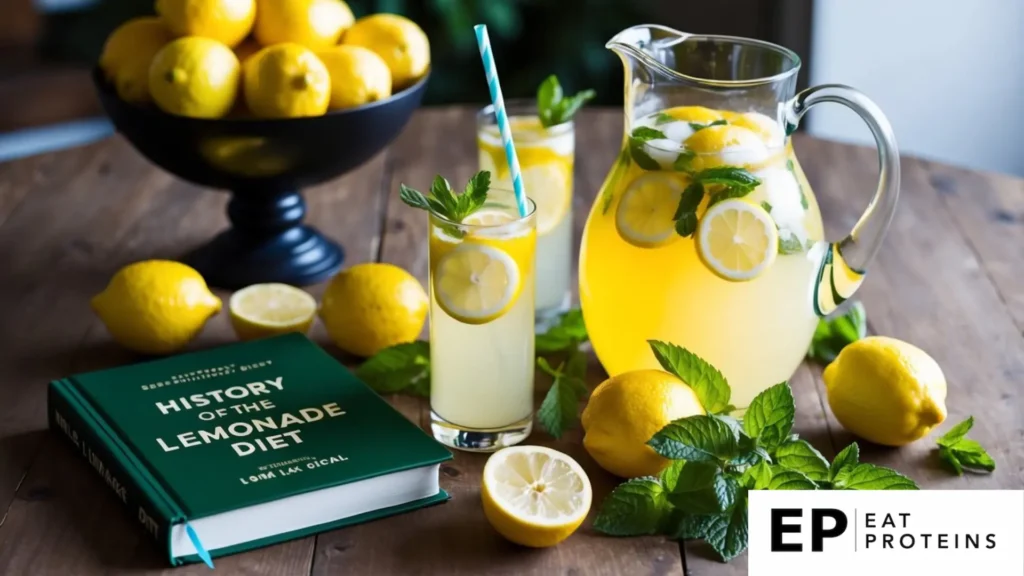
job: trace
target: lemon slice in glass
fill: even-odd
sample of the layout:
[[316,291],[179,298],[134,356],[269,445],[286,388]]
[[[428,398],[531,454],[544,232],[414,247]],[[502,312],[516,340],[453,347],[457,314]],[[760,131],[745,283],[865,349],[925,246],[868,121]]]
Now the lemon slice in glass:
[[640,176],[628,186],[617,208],[615,218],[616,228],[622,238],[632,245],[643,248],[655,248],[669,244],[680,238],[675,230],[675,215],[685,186],[681,178],[657,173],[648,173]]
[[591,506],[592,492],[590,481],[581,466],[569,456],[549,448],[534,446],[515,446],[495,452],[488,460],[484,469],[481,490],[483,509],[489,522],[504,538],[521,545],[535,547],[547,547],[556,545],[574,532],[584,520]]
[[489,322],[501,316],[511,308],[521,290],[521,273],[515,260],[505,251],[493,246],[479,243],[463,242],[451,249],[440,258],[434,270],[433,286],[438,304],[451,317],[468,324],[481,324]]
[[305,291],[289,285],[277,283],[251,285],[234,293],[229,299],[229,310],[233,327],[240,340],[248,340],[292,332],[306,333],[313,322],[317,307],[315,299]]
[[700,220],[696,234],[696,243],[699,256],[712,272],[723,279],[736,282],[753,280],[762,274],[773,264],[778,252],[778,233],[775,223],[761,206],[739,199],[728,199],[712,205]]

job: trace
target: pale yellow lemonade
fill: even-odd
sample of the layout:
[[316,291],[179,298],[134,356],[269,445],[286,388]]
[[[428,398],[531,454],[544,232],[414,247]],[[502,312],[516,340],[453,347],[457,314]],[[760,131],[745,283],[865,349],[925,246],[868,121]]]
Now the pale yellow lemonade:
[[495,442],[514,443],[529,434],[533,409],[534,359],[534,258],[537,240],[534,214],[519,218],[511,193],[504,197],[492,190],[483,209],[470,215],[457,227],[431,213],[429,247],[430,291],[431,408],[434,415],[435,436],[450,445],[472,449],[490,449],[498,446],[461,444],[452,434],[453,430],[498,431],[517,428],[516,437]]
[[[667,109],[643,117],[630,126],[622,153],[594,203],[583,236],[580,261],[580,298],[589,335],[601,363],[611,376],[632,370],[659,367],[646,341],[654,338],[683,346],[721,370],[732,387],[731,404],[744,409],[758,392],[790,378],[806,353],[806,345],[818,321],[811,299],[824,245],[819,207],[782,128],[769,116],[688,106]],[[674,228],[677,207],[694,174],[718,166],[741,166],[760,180],[760,185],[743,197],[718,201],[709,212],[708,205],[717,188],[710,184],[695,214],[700,222],[692,236],[682,237]],[[647,169],[639,166],[629,138],[639,127],[649,127],[663,137],[634,143]]]
[[[572,121],[546,128],[536,116],[510,116],[509,121],[527,195],[537,203],[536,305],[537,316],[548,316],[565,310],[569,305],[573,250],[572,201],[573,188],[574,130]],[[489,171],[496,185],[511,190],[512,185],[504,149],[498,127],[491,122],[478,125],[479,169]]]

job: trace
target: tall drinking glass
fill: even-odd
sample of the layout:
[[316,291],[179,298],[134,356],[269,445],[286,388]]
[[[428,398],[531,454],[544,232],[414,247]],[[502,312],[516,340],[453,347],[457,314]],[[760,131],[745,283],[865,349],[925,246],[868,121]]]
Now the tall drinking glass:
[[[573,225],[572,208],[575,135],[573,121],[545,128],[537,117],[535,100],[509,100],[506,104],[513,139],[520,163],[524,186],[528,194],[537,204],[536,318],[541,325],[569,307],[571,294],[570,285],[573,262]],[[480,169],[490,171],[495,182],[500,186],[511,189],[511,179],[499,130],[496,124],[493,105],[479,111],[477,118],[477,137],[479,164]]]
[[522,442],[532,430],[534,371],[535,256],[537,247],[536,206],[528,199],[528,216],[520,217],[513,192],[492,188],[484,207],[458,224],[431,212],[429,220],[431,399],[431,426],[434,437],[449,447],[477,451],[489,451]]

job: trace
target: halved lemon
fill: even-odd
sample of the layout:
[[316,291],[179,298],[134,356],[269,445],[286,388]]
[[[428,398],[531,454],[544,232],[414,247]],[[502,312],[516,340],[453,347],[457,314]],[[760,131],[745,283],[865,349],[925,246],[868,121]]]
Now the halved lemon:
[[652,172],[643,174],[630,183],[620,201],[615,215],[616,228],[622,238],[632,245],[642,248],[654,248],[667,245],[679,238],[675,230],[675,214],[685,187],[684,181],[681,177],[668,175],[663,173]]
[[300,289],[289,285],[277,283],[254,284],[236,292],[230,297],[229,308],[232,325],[240,340],[249,340],[293,332],[306,333],[312,324],[318,304],[311,295]]
[[698,254],[707,267],[716,275],[726,280],[737,282],[753,280],[762,274],[773,264],[778,252],[778,235],[776,224],[762,207],[741,199],[727,199],[711,206],[701,219],[696,234],[696,241]]
[[549,448],[534,446],[514,446],[495,452],[488,460],[484,469],[481,490],[483,509],[490,524],[505,538],[520,545],[539,548],[554,546],[570,536],[582,523],[591,507],[592,491],[590,481],[581,466],[568,455]]
[[677,120],[696,123],[707,124],[724,118],[721,112],[701,106],[681,106],[667,109],[663,112]]
[[433,287],[438,304],[451,317],[468,324],[484,324],[500,317],[513,306],[521,290],[521,272],[514,258],[502,249],[486,244],[468,241],[464,241],[444,253],[437,262],[433,276]]

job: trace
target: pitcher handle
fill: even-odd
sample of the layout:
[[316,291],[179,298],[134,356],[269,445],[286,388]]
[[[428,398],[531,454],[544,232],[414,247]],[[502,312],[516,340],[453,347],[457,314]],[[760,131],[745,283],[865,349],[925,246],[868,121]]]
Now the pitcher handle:
[[871,202],[850,233],[840,241],[832,243],[824,242],[815,247],[820,263],[813,294],[814,312],[821,317],[827,316],[846,300],[850,298],[862,284],[867,266],[879,250],[896,208],[900,182],[900,166],[897,144],[890,123],[876,104],[860,92],[848,86],[831,84],[807,88],[785,104],[785,118],[787,135],[792,134],[807,111],[819,103],[832,102],[844,105],[856,112],[870,128],[876,142],[880,167],[877,189]]

